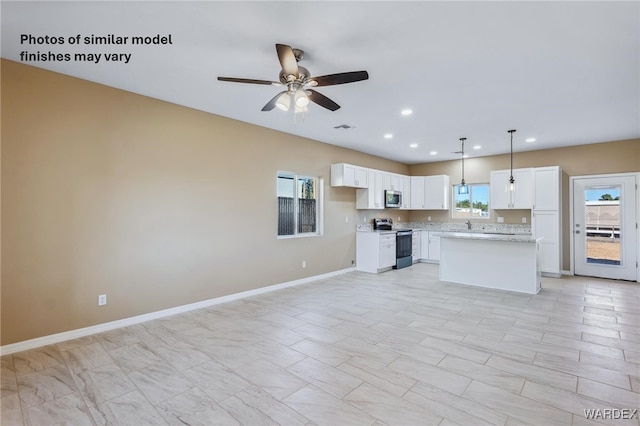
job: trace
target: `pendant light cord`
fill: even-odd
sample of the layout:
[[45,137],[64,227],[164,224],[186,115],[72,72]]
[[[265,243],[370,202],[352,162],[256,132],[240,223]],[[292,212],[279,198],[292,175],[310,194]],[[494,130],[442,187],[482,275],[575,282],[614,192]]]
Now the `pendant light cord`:
[[464,177],[464,143],[466,139],[467,138],[460,138],[461,143],[462,142],[461,152],[462,176],[461,184],[462,186],[466,185]]
[[515,182],[513,176],[513,133],[517,131],[515,129],[507,131],[509,132],[511,136],[510,151],[510,178],[509,182],[512,184]]

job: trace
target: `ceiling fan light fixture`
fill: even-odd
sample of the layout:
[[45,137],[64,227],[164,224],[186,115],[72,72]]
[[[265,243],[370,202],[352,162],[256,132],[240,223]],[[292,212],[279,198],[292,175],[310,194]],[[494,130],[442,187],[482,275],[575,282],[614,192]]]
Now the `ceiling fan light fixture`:
[[291,102],[290,96],[288,92],[285,92],[281,94],[276,102],[276,107],[284,111],[288,111],[290,106]]
[[295,112],[305,112],[308,105],[312,102],[330,111],[337,111],[341,107],[331,99],[312,89],[313,87],[339,85],[367,80],[369,76],[367,71],[360,71],[344,72],[313,77],[306,68],[298,65],[303,56],[303,51],[284,44],[275,44],[276,51],[281,67],[279,75],[279,81],[262,80],[219,76],[218,81],[279,86],[284,86],[288,89],[286,95],[277,94],[263,107],[261,111],[270,111],[277,107],[282,110],[289,111],[291,106],[302,109]]
[[309,98],[305,91],[301,89],[298,89],[295,94],[294,96],[296,108],[304,108],[308,106],[309,102]]

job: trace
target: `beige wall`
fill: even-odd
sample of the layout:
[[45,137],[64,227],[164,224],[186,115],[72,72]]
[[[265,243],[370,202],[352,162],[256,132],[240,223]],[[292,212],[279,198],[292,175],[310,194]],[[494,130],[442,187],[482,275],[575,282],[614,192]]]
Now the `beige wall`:
[[[459,161],[410,166],[255,126],[16,63],[2,59],[1,235],[1,333],[0,344],[4,345],[270,285],[348,268],[355,257],[354,223],[390,215],[388,211],[355,211],[355,189],[329,187],[331,163],[344,162],[405,174],[420,175],[449,174],[453,183],[459,178]],[[280,240],[276,239],[275,175],[279,169],[324,177],[325,205],[325,231],[322,237]],[[640,141],[636,140],[517,154],[515,167],[560,165],[568,175],[640,171]],[[489,182],[489,170],[509,168],[507,155],[466,160],[467,182]],[[450,221],[449,213],[393,211],[393,220],[425,220],[428,213],[435,220]],[[97,294],[107,293],[109,305],[97,308]],[[521,214],[517,212],[506,221],[518,221]],[[307,261],[307,269],[301,269],[302,259]]]
[[[9,61],[2,60],[2,225],[1,341],[3,345],[351,267],[355,254],[355,189],[330,187],[330,163],[345,162],[407,174],[406,165],[251,125]],[[324,177],[325,221],[323,237],[277,240],[275,192],[278,169]],[[97,295],[107,293],[108,305],[97,307]],[[307,269],[301,269],[302,260],[307,260]]]

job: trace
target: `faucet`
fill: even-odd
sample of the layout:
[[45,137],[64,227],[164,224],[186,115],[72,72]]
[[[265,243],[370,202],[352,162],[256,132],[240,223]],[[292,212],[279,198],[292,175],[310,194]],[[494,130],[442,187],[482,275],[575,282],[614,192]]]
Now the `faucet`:
[[468,220],[465,222],[467,226],[468,231],[469,230],[471,230],[472,225],[470,221],[471,220]]

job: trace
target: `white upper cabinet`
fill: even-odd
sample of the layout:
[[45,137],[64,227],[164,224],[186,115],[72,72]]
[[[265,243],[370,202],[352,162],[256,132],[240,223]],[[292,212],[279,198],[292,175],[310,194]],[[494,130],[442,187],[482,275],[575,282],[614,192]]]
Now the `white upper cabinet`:
[[402,184],[402,176],[394,173],[383,172],[383,190],[403,191]]
[[344,163],[331,164],[331,186],[339,186],[361,188],[368,188],[368,170],[367,168]]
[[411,194],[411,184],[410,177],[402,175],[400,177],[401,182],[402,200],[402,204],[401,208],[406,210],[410,209]]
[[383,171],[369,169],[367,179],[369,184],[367,189],[356,189],[356,209],[384,209]]
[[534,189],[533,210],[560,210],[560,197],[561,177],[560,168],[557,166],[546,167],[534,168]]
[[490,176],[490,193],[491,191],[490,206],[493,209],[507,209],[511,208],[511,199],[508,186],[509,184],[510,170],[502,171],[491,171]]
[[519,169],[515,170],[513,175],[516,183],[515,190],[512,195],[513,195],[512,208],[517,209],[531,209],[533,204],[533,169],[528,168],[526,169]]
[[409,209],[411,189],[410,184],[410,177],[408,176],[392,173],[387,172],[383,172],[383,190],[390,190],[400,192],[402,195],[402,202],[399,209]]
[[412,176],[410,179],[410,199],[409,208],[416,210],[445,210],[449,209],[449,176],[445,175],[439,175],[435,176]]
[[513,169],[513,175],[515,182],[515,191],[510,191],[509,179],[511,175],[511,170],[491,171],[490,175],[491,201],[490,205],[492,209],[531,209],[533,204],[533,168]]
[[424,198],[425,194],[424,185],[424,177],[420,176],[410,176],[410,199],[409,208],[414,210],[419,209],[424,209]]
[[424,199],[424,208],[428,210],[449,210],[449,191],[450,183],[448,175],[438,175],[436,176],[424,176],[424,183],[425,194]]
[[388,190],[401,192],[403,198],[399,209],[410,210],[449,210],[450,185],[449,176],[445,175],[427,176],[409,176],[357,166],[345,163],[331,164],[331,187],[353,187],[358,189],[356,193],[356,209],[385,209],[384,191]]

